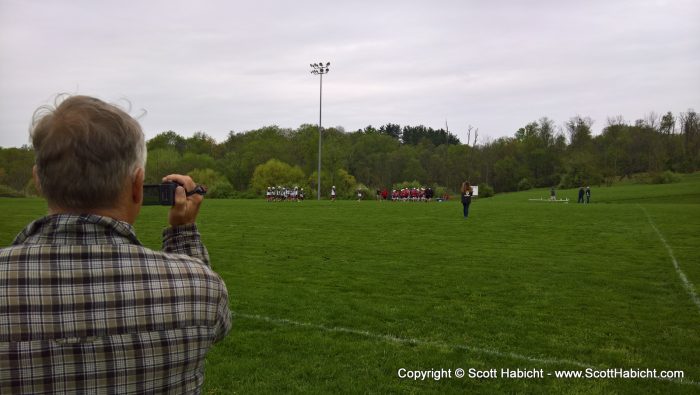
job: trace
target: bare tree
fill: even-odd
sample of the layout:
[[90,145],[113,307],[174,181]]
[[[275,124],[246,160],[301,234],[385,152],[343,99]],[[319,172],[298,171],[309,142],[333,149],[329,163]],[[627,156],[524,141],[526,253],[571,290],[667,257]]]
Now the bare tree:
[[657,130],[659,123],[660,116],[656,112],[652,111],[645,116],[645,124],[651,128],[655,130]]
[[471,140],[471,131],[473,130],[473,126],[471,125],[469,125],[467,130],[468,134],[467,139],[467,145],[469,145],[469,143]]
[[616,116],[607,118],[607,126],[625,125],[627,123],[622,115],[618,115]]

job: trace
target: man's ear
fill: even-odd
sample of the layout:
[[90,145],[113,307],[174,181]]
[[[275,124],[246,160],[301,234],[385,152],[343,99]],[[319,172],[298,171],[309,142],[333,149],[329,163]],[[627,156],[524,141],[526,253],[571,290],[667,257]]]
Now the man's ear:
[[142,204],[143,196],[143,190],[144,180],[145,176],[144,169],[139,167],[135,172],[132,183],[132,201],[140,206]]
[[35,187],[37,192],[39,196],[42,196],[41,186],[38,175],[38,170],[36,165],[34,165],[32,169],[32,174]]

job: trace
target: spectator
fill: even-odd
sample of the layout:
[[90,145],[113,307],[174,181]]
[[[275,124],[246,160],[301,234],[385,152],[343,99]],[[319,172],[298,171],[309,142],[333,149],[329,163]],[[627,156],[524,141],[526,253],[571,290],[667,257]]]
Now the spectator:
[[473,191],[470,183],[465,181],[462,185],[460,190],[461,194],[461,201],[463,205],[463,214],[465,219],[468,218],[469,211],[469,207],[471,203],[471,200]]
[[204,196],[187,194],[197,186],[190,177],[172,174],[162,180],[178,182],[174,205],[168,213],[169,228],[164,229],[162,251],[153,251],[143,246],[136,237],[133,226],[142,206],[146,146],[140,124],[119,108],[92,97],[74,96],[64,100],[55,108],[43,108],[36,112],[31,134],[35,154],[34,181],[48,203],[48,215],[33,222],[20,232],[10,247],[0,249],[0,296],[0,345],[4,362],[0,363],[0,393],[199,393],[203,384],[206,353],[214,342],[221,340],[230,330],[231,322],[226,285],[210,266],[208,254],[195,223]]

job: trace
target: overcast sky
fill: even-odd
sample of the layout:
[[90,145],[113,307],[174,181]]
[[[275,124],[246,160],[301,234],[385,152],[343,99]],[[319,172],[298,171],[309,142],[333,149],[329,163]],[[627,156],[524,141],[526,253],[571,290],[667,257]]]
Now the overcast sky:
[[467,125],[478,127],[480,138],[510,136],[521,126],[547,115],[559,125],[577,114],[592,117],[596,134],[606,124],[606,117],[620,115],[632,122],[651,111],[680,113],[690,108],[700,109],[700,1],[595,0],[591,1],[344,1],[134,1],[0,0],[0,146],[19,146],[28,142],[28,130],[33,110],[63,92],[92,95],[113,103],[128,98],[134,115],[148,111],[140,120],[147,138],[169,129],[187,137],[200,130],[222,141],[230,131],[241,132],[269,125],[293,128],[318,121],[319,78],[310,74],[309,63],[331,61],[330,72],[323,80],[323,126],[343,126],[347,131],[390,123],[444,127],[445,123],[465,143]]

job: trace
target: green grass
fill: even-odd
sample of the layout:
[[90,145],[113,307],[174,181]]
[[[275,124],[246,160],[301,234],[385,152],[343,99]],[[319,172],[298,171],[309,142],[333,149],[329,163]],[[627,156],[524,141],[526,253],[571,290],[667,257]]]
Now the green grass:
[[[592,189],[592,205],[575,204],[576,191],[559,191],[559,196],[575,200],[569,204],[527,201],[531,198],[548,197],[548,190],[535,190],[475,200],[468,220],[463,220],[459,203],[390,203],[343,201],[268,204],[262,201],[206,201],[198,221],[214,267],[228,283],[234,320],[233,331],[208,355],[205,393],[463,393],[467,392],[664,393],[698,393],[700,386],[659,380],[591,379],[450,379],[418,381],[398,379],[397,369],[539,368],[549,371],[580,368],[565,361],[575,361],[597,368],[638,368],[684,370],[686,378],[700,383],[700,310],[691,300],[675,270],[669,254],[646,217],[645,209],[669,244],[683,271],[699,293],[700,175],[695,173],[672,185],[628,185]],[[0,199],[0,206],[6,214],[0,229],[0,245],[7,245],[28,221],[43,214],[46,205],[39,199]],[[145,207],[136,225],[140,239],[151,248],[159,248],[160,230],[166,223],[166,208]]]

